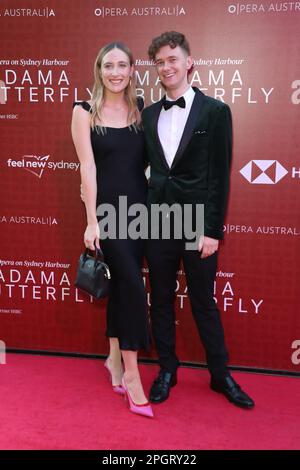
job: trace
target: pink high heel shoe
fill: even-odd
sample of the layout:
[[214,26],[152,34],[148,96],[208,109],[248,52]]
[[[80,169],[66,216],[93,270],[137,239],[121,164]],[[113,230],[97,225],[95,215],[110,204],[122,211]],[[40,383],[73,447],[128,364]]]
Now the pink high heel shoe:
[[106,360],[104,364],[104,366],[107,370],[109,374],[109,378],[112,385],[112,388],[114,392],[121,395],[125,395],[125,391],[122,385],[122,384],[117,385],[113,385],[112,382],[112,375],[108,365],[107,360]]
[[125,392],[125,399],[127,399],[129,406],[131,412],[147,417],[152,418],[154,417],[151,405],[147,402],[144,404],[135,404],[132,399],[129,393],[129,391],[126,385],[124,378],[122,378],[122,385]]

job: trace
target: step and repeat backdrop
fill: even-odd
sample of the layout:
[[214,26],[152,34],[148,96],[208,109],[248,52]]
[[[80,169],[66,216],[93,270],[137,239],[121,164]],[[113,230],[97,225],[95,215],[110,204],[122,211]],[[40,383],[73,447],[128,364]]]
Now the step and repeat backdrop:
[[[2,0],[0,4],[0,70],[1,182],[0,323],[0,339],[8,348],[83,353],[105,354],[109,348],[105,336],[105,301],[96,301],[76,290],[74,283],[78,257],[83,248],[83,235],[86,223],[84,206],[80,199],[80,176],[79,163],[71,140],[70,125],[73,101],[90,99],[93,82],[93,64],[99,48],[115,39],[125,42],[134,52],[138,95],[143,96],[147,105],[159,100],[163,94],[153,65],[147,57],[147,48],[152,38],[165,30],[178,30],[185,33],[191,45],[195,66],[190,81],[205,93],[229,104],[232,110],[234,127],[234,150],[229,207],[224,227],[225,239],[220,248],[219,266],[215,284],[215,298],[222,315],[232,365],[300,372],[300,309],[299,305],[300,165],[299,161],[300,125],[300,2],[269,2],[246,3],[218,0],[214,1],[78,0]],[[187,295],[184,272],[180,269],[176,293],[178,355],[182,361],[204,362],[204,356],[194,324]],[[145,264],[144,276],[149,299],[148,273]],[[154,351],[142,353],[143,357],[156,357]]]

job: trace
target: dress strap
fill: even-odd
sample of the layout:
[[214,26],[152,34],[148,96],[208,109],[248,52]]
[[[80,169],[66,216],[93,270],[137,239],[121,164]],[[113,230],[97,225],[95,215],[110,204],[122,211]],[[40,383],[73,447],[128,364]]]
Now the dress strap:
[[82,106],[82,108],[89,112],[91,112],[91,107],[89,103],[85,101],[79,101],[81,102],[77,101],[79,102],[74,102],[73,104],[73,108],[77,105]]
[[144,109],[144,101],[142,97],[137,97],[137,106],[140,112]]

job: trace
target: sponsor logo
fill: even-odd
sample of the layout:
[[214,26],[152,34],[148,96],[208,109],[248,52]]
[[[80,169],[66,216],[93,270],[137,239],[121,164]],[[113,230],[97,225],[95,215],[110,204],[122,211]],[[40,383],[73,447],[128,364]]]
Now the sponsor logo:
[[47,162],[49,158],[49,155],[45,156],[24,155],[21,161],[15,161],[11,159],[8,160],[7,163],[9,167],[22,167],[39,178],[41,178],[43,172]]
[[21,314],[22,312],[22,310],[21,309],[11,308],[0,308],[0,315],[1,313],[4,314]]
[[117,7],[101,6],[95,9],[94,12],[95,16],[100,18],[111,17],[129,16],[133,17],[152,16],[179,16],[186,15],[186,12],[183,6],[179,5],[171,6],[161,7],[157,6],[141,7],[134,7],[130,9],[122,7]]
[[266,235],[289,236],[300,236],[300,228],[295,227],[283,226],[257,226],[242,224],[226,224],[223,228],[224,232],[228,234],[233,234],[237,233],[243,235],[251,233],[252,234]]
[[270,2],[268,3],[235,3],[228,6],[227,11],[228,13],[237,15],[246,14],[258,14],[269,13],[274,14],[278,13],[278,14],[290,12],[300,12],[300,2]]
[[24,155],[18,160],[14,160],[10,158],[7,161],[7,166],[10,168],[22,168],[26,170],[39,178],[41,178],[45,169],[54,171],[61,170],[69,170],[76,171],[79,169],[80,163],[72,162],[65,162],[62,160],[59,162],[55,162],[49,161],[49,155],[44,156],[28,155]]
[[18,9],[11,8],[3,10],[0,14],[0,16],[9,17],[31,17],[29,18],[38,17],[42,17],[47,18],[51,17],[56,16],[55,13],[54,9],[47,7],[43,8],[38,8],[34,9],[30,8],[16,8]]
[[240,171],[246,180],[252,184],[275,184],[279,182],[283,177],[287,175],[288,171],[276,160],[252,160],[244,166]]
[[41,225],[47,225],[51,226],[54,225],[58,225],[58,220],[55,218],[51,216],[46,217],[44,216],[39,217],[22,215],[20,217],[19,215],[3,216],[0,215],[0,224],[4,223],[11,224],[20,224]]

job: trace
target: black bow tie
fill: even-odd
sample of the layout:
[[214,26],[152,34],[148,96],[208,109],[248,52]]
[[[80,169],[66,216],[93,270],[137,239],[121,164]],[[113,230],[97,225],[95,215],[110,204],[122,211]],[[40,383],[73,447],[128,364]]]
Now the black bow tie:
[[185,108],[186,105],[184,97],[183,96],[174,101],[168,101],[164,96],[163,102],[164,103],[162,103],[165,110],[167,110],[171,108],[172,106],[176,105],[182,108]]

